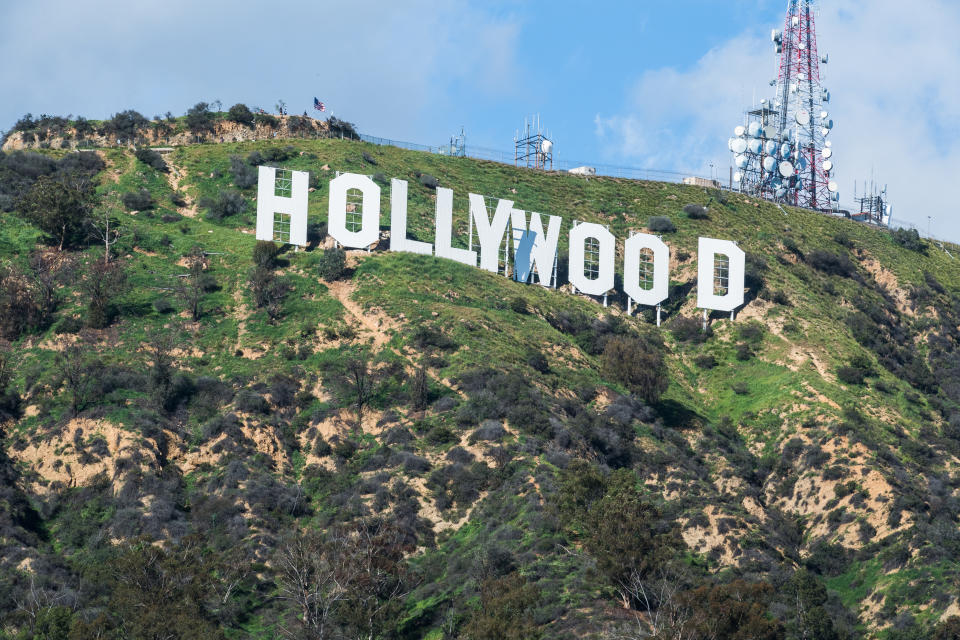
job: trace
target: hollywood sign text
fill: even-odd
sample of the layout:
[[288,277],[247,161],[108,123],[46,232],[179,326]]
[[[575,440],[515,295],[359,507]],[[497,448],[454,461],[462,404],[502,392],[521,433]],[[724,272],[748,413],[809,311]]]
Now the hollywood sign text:
[[[535,271],[539,285],[557,286],[556,259],[563,220],[548,214],[545,227],[541,214],[515,208],[512,200],[499,199],[491,217],[484,196],[468,193],[470,223],[478,239],[479,251],[472,248],[453,247],[453,190],[436,188],[434,244],[407,238],[407,181],[392,179],[390,193],[390,250],[445,258],[497,273],[508,225],[512,232],[513,278],[520,282],[532,282]],[[328,234],[345,248],[368,249],[380,240],[381,188],[370,177],[346,172],[329,181]],[[307,245],[308,172],[284,172],[281,193],[277,194],[277,168],[260,166],[259,171],[256,239],[272,241],[277,239],[277,216],[290,228],[282,234],[284,241],[300,246]],[[732,312],[744,304],[745,253],[732,241],[701,237],[698,246],[697,305],[700,309]],[[581,221],[569,227],[569,281],[577,292],[601,297],[615,288],[616,239],[605,226]],[[623,248],[623,289],[634,305],[657,306],[668,297],[670,249],[659,237],[638,232],[625,240]],[[719,255],[726,259],[727,269],[718,282],[716,268]],[[360,197],[360,206],[348,210],[348,194],[351,190]],[[591,246],[591,268],[587,270],[588,241]],[[348,214],[361,218],[348,226]],[[646,271],[651,264],[652,274]]]

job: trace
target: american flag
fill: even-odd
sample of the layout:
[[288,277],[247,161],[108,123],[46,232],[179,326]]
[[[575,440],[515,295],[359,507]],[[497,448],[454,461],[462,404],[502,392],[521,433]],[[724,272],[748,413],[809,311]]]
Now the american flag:
[[324,103],[320,101],[315,97],[314,100],[314,109],[315,109],[322,112],[326,111],[326,109]]

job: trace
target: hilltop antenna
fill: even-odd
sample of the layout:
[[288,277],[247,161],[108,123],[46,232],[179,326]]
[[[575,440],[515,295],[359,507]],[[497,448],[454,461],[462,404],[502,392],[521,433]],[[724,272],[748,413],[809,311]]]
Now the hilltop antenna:
[[746,112],[744,125],[737,127],[728,143],[736,169],[733,179],[736,188],[752,195],[797,206],[826,211],[838,210],[839,186],[832,179],[834,171],[832,143],[827,139],[834,125],[825,106],[830,100],[829,91],[821,85],[821,64],[826,65],[829,57],[818,53],[815,25],[814,0],[788,0],[784,30],[772,30],[771,39],[779,59],[778,79],[770,83],[776,87],[776,95],[772,100],[763,99]]
[[543,131],[540,124],[540,117],[538,113],[529,120],[525,118],[523,132],[517,131],[514,138],[515,148],[515,166],[546,170],[553,170],[553,143],[548,134]]

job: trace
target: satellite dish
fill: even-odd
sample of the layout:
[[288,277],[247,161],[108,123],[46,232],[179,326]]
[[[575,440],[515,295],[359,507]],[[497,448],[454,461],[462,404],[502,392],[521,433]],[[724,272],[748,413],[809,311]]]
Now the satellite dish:
[[734,162],[737,167],[742,169],[746,167],[748,161],[747,156],[743,154],[738,154],[740,155],[735,156]]
[[829,141],[829,140],[824,143],[825,147],[832,147],[832,141]]
[[775,154],[777,150],[778,146],[777,142],[774,140],[767,140],[764,145],[764,149],[765,153],[770,154]]
[[829,54],[824,54],[821,58],[821,63],[824,64],[828,64],[829,62]]
[[790,129],[786,129],[782,132],[781,137],[783,141],[790,141],[792,136],[792,132]]
[[820,116],[821,120],[826,120],[829,116],[828,112],[826,110],[822,110],[820,113]]
[[780,42],[782,39],[782,35],[780,31],[776,29],[773,29],[771,33],[771,41],[777,43],[775,42]]
[[762,149],[762,141],[758,138],[750,138],[747,143],[747,147],[750,152],[754,154],[759,154]]
[[736,172],[733,176],[734,183],[735,182],[740,182],[742,178],[742,174],[740,172]]
[[787,178],[794,175],[794,168],[792,164],[788,161],[784,161],[779,164],[779,172],[783,177]]
[[822,150],[821,154],[824,159],[828,159],[832,157],[833,153],[833,152],[832,148],[827,147]]
[[831,130],[826,128],[821,128],[821,135],[825,137],[829,135]]
[[785,143],[780,146],[780,154],[785,158],[789,158],[792,150],[790,144]]
[[829,102],[830,100],[830,94],[828,90],[827,89],[823,89],[822,91],[821,98],[823,102]]
[[828,119],[824,121],[823,122],[823,128],[829,129],[833,129],[834,123],[832,119]]
[[797,84],[793,83],[791,83],[789,87],[790,94],[791,93],[796,93],[798,89]]
[[747,141],[743,138],[735,138],[733,140],[732,151],[737,154],[742,154],[746,152],[747,146]]
[[770,139],[775,139],[777,136],[777,131],[774,125],[768,125],[763,128],[764,136]]
[[807,159],[802,155],[797,157],[795,165],[797,169],[803,171],[807,169],[808,163]]
[[810,113],[806,110],[802,109],[796,113],[795,119],[799,125],[804,126],[810,123]]
[[833,168],[833,164],[831,160],[825,160],[822,165],[825,172],[829,173],[830,172],[831,172]]
[[832,194],[832,200],[836,202],[838,202],[840,197],[838,192]]
[[839,188],[838,184],[834,181],[830,181],[828,185],[828,188],[831,193],[837,193],[839,189]]
[[746,132],[746,131],[745,127],[741,126],[737,126],[734,131],[735,136],[740,137],[744,136]]
[[553,142],[549,140],[544,140],[541,145],[541,149],[543,153],[550,153],[553,145]]
[[800,17],[798,16],[793,16],[792,19],[792,23],[794,26],[798,26],[800,23]]
[[733,149],[733,145],[736,139],[734,138],[729,138],[728,141],[728,148],[732,153]]
[[777,167],[777,162],[775,157],[771,156],[766,156],[763,160],[763,167],[766,172],[773,172]]
[[760,123],[755,121],[749,123],[747,131],[751,137],[757,137],[760,133],[761,127]]

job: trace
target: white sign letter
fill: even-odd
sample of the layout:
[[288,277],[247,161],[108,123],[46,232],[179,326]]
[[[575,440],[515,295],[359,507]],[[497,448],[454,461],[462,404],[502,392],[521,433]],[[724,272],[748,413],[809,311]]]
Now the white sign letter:
[[[367,248],[377,243],[379,239],[380,211],[380,187],[367,176],[349,173],[345,173],[330,181],[328,217],[328,233],[342,245],[349,248]],[[362,212],[361,227],[357,230],[347,229],[347,192],[351,189],[356,189],[362,192]]]
[[[647,234],[639,233],[630,237],[625,243],[624,256],[624,291],[638,304],[649,306],[655,306],[667,298],[669,291],[669,248],[660,238]],[[642,287],[640,281],[641,256],[644,249],[648,249],[653,253],[652,272],[652,286],[649,290]]]
[[[731,241],[707,238],[699,237],[698,260],[697,304],[698,308],[720,311],[732,311],[743,305],[744,299],[745,253]],[[725,274],[717,269],[717,254],[726,256],[727,269]],[[718,295],[715,289],[716,285],[725,286],[727,291],[722,295]]]
[[391,232],[390,247],[391,251],[406,252],[425,255],[432,255],[432,244],[409,239],[406,234],[407,222],[408,185],[406,181],[395,179],[391,179]]
[[[602,295],[614,287],[615,257],[615,238],[604,226],[594,223],[580,223],[572,228],[569,235],[569,279],[578,291],[590,295]],[[597,267],[597,273],[595,278],[588,278],[584,272],[585,262],[585,246],[587,238],[593,238],[598,242]]]
[[477,255],[475,251],[451,247],[452,235],[452,224],[453,190],[445,188],[437,188],[435,233],[435,256],[450,259],[475,267],[477,263]]
[[[277,241],[305,247],[307,243],[308,195],[309,172],[297,171],[288,172],[290,176],[290,182],[277,185],[276,180],[277,169],[273,167],[258,166],[258,177],[256,240]],[[283,195],[276,195],[278,185],[282,191]],[[279,221],[276,214],[280,215]]]
[[468,195],[470,206],[470,214],[473,218],[478,237],[481,250],[480,257],[480,268],[496,273],[499,269],[499,250],[503,242],[504,235],[513,205],[513,201],[499,199],[492,222],[489,217],[483,196],[471,193]]
[[538,280],[543,287],[550,287],[551,283],[562,221],[559,216],[548,216],[548,232],[544,234],[540,213],[531,212],[528,226],[524,210],[512,209],[511,214],[511,223],[513,230],[515,280],[525,282],[530,280],[532,272],[536,269]]

